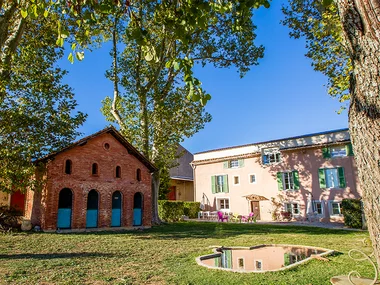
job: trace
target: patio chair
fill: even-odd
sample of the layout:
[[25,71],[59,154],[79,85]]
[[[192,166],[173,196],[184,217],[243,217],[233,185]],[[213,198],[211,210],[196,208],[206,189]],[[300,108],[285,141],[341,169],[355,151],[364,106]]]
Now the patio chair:
[[236,213],[233,213],[231,217],[231,221],[236,222],[240,222],[241,224],[242,216]]
[[256,221],[256,217],[252,211],[248,216],[244,216],[244,220],[247,222],[251,222],[255,223]]
[[228,216],[226,216],[220,211],[217,212],[218,217],[218,221],[224,222],[222,221],[226,220],[228,223]]

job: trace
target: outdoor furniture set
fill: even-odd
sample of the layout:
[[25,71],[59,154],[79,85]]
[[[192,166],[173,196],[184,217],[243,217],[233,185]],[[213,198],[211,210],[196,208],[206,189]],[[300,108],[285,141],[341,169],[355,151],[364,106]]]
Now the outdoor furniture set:
[[224,222],[224,221],[229,222],[256,222],[256,218],[252,212],[247,216],[234,213],[224,213],[221,211],[201,211],[199,212],[198,213],[198,219],[202,220],[206,220]]

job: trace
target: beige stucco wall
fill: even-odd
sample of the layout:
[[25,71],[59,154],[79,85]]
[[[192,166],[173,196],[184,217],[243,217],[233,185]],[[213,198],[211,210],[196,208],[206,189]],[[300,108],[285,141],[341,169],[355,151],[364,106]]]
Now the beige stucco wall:
[[9,204],[9,195],[10,194],[6,193],[0,191],[0,206],[8,206]]
[[171,179],[170,184],[170,186],[175,186],[176,192],[176,200],[183,201],[194,201],[194,185],[193,181],[177,180]]
[[[229,211],[235,213],[246,215],[251,211],[249,202],[243,196],[251,194],[260,195],[266,197],[269,201],[260,201],[260,212],[261,220],[272,220],[273,205],[270,200],[273,197],[282,203],[298,203],[300,207],[301,213],[297,218],[301,219],[306,217],[307,196],[310,191],[313,200],[322,201],[324,208],[324,215],[320,217],[326,221],[342,220],[342,216],[330,216],[329,209],[329,201],[334,201],[339,202],[346,198],[360,198],[360,193],[357,183],[357,170],[352,156],[326,159],[322,157],[322,147],[311,147],[299,149],[290,149],[281,151],[282,160],[279,164],[266,165],[262,165],[261,160],[261,153],[251,154],[235,157],[240,159],[244,157],[244,166],[240,168],[223,168],[223,162],[234,158],[230,156],[224,160],[219,159],[217,162],[209,161],[197,161],[197,155],[195,155],[195,200],[201,202],[204,193],[209,200],[212,208],[211,210],[217,210],[217,200],[223,198],[229,198]],[[339,167],[344,167],[346,183],[347,188],[341,189],[330,189],[322,190],[319,185],[318,168]],[[292,190],[284,191],[278,191],[276,172],[292,171],[297,170],[299,174],[300,189],[296,191]],[[216,175],[228,175],[228,181],[229,193],[218,193],[212,194],[211,183],[211,177]],[[256,183],[252,184],[249,181],[249,174],[256,174]],[[234,176],[239,176],[240,181],[239,185],[233,185]]]

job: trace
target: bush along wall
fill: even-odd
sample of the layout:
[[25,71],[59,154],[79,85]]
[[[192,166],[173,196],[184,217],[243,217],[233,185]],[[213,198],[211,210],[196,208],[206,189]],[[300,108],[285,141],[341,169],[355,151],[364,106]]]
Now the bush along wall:
[[200,202],[184,202],[184,215],[190,218],[196,218],[198,217],[198,213],[200,210]]
[[362,209],[361,200],[359,199],[343,199],[342,204],[342,210],[344,218],[344,222],[346,226],[353,228],[362,228]]
[[158,209],[159,217],[163,220],[169,222],[179,221],[181,219],[184,214],[184,202],[182,201],[176,201],[158,200]]

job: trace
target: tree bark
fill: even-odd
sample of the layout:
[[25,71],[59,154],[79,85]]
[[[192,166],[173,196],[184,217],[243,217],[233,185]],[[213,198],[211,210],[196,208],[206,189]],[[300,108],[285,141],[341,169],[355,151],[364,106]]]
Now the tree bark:
[[162,223],[161,219],[159,218],[158,211],[158,194],[160,183],[160,169],[152,174],[152,224],[154,225],[158,225]]
[[372,242],[375,255],[380,270],[380,119],[380,0],[337,0],[339,15],[343,26],[344,34],[350,50],[350,55],[353,66],[353,72],[350,84],[350,90],[351,98],[349,112],[349,128],[357,165],[360,187],[362,192],[365,215],[368,223],[368,228]]

